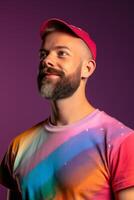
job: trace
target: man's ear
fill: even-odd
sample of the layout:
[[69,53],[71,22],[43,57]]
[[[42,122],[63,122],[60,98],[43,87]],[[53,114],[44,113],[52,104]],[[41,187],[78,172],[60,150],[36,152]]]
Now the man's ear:
[[83,64],[81,75],[82,78],[85,79],[86,79],[92,75],[95,70],[96,66],[96,62],[92,59],[89,60],[84,63]]

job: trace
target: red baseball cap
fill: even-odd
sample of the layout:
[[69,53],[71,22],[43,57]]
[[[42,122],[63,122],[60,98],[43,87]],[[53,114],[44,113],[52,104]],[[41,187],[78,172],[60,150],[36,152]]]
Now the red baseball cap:
[[43,22],[40,29],[40,33],[42,40],[45,33],[45,30],[49,27],[53,26],[51,25],[59,24],[63,25],[69,29],[78,37],[84,41],[90,50],[95,61],[96,59],[96,45],[94,41],[92,40],[90,36],[87,32],[80,28],[70,24],[60,19],[54,18],[50,18],[52,19],[49,19]]

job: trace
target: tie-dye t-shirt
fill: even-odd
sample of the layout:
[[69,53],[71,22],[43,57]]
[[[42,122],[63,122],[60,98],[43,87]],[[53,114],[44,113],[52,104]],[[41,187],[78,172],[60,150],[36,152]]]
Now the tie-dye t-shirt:
[[122,189],[129,187],[134,186],[134,134],[133,130],[127,127],[116,119],[111,117],[103,111],[96,109],[93,113],[79,121],[67,126],[55,126],[46,120],[40,123],[16,137],[11,144],[1,164],[1,183],[14,190],[20,191],[23,200],[109,200],[113,199],[113,193]]

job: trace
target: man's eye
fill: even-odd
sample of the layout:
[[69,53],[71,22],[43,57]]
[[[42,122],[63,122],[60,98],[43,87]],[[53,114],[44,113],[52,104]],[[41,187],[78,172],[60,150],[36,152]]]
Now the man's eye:
[[59,51],[58,54],[59,57],[63,57],[67,55],[68,55],[68,53],[64,51]]
[[46,58],[47,54],[48,53],[44,51],[40,51],[39,54],[40,60],[44,60],[42,59]]

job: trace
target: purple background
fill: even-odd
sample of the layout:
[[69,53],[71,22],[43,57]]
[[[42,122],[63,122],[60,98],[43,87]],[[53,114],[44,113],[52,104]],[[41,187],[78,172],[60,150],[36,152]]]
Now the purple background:
[[[134,11],[133,1],[125,1],[91,0],[83,0],[78,2],[78,0],[70,0],[66,1],[62,0],[41,0],[25,1],[27,2],[16,0],[4,0],[0,2],[0,144],[0,159],[2,158],[5,151],[12,138],[21,132],[47,117],[49,113],[49,103],[40,97],[37,90],[36,79],[38,64],[38,50],[40,46],[39,28],[43,20],[52,17],[58,17],[64,19],[73,24],[83,28],[90,32],[97,44],[98,51],[97,60],[97,69],[95,73],[88,82],[88,96],[93,105],[107,112],[120,120],[132,128],[134,128],[133,116],[134,110],[133,101],[134,103],[134,80],[133,76],[134,72],[133,64],[134,54]],[[2,200],[6,199],[4,187],[0,187],[0,199]]]

